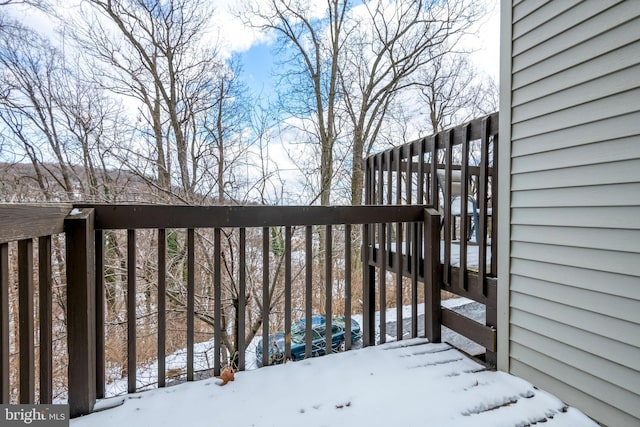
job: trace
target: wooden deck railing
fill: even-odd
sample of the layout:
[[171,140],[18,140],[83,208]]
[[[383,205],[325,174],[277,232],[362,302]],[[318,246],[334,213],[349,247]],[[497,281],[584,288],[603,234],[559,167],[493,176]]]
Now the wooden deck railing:
[[[360,245],[353,246],[354,228],[403,227],[418,223],[432,245],[426,249],[433,257],[423,257],[421,271],[435,271],[439,245],[439,213],[425,206],[273,207],[248,206],[63,205],[54,207],[0,205],[0,301],[2,307],[1,372],[2,373],[2,404],[10,401],[10,392],[19,390],[21,402],[34,402],[34,341],[40,347],[40,381],[37,392],[39,403],[51,402],[51,267],[50,235],[63,234],[66,273],[67,342],[68,342],[68,400],[72,417],[92,412],[96,400],[105,396],[105,233],[126,229],[127,365],[128,392],[135,392],[137,389],[137,233],[151,229],[157,241],[157,326],[158,386],[165,386],[167,234],[171,230],[186,230],[186,274],[185,274],[187,352],[186,380],[193,380],[196,310],[195,233],[212,232],[212,246],[201,249],[213,254],[213,312],[206,314],[213,320],[214,376],[229,362],[221,353],[221,233],[236,230],[239,250],[233,262],[237,263],[238,303],[237,369],[245,369],[245,329],[250,321],[246,316],[247,268],[245,262],[249,229],[262,234],[261,336],[265,344],[271,332],[270,313],[274,304],[269,289],[270,269],[269,253],[273,251],[272,230],[284,228],[282,258],[284,263],[284,329],[286,338],[285,357],[290,357],[292,320],[292,256],[304,257],[304,315],[307,330],[305,352],[311,356],[311,315],[324,314],[326,318],[326,348],[331,348],[331,319],[335,299],[334,264],[344,271],[343,307],[339,311],[345,315],[347,340],[344,343],[350,348],[351,316],[353,314],[352,279],[355,267],[364,269],[364,275],[376,274],[369,265],[363,264],[353,254],[360,252]],[[17,264],[20,302],[20,384],[9,384],[9,298],[10,272]],[[384,332],[384,315],[376,326],[376,308],[387,307],[376,302],[375,289],[366,284],[362,286],[363,345],[376,345],[376,327]],[[434,341],[439,340],[439,299],[430,302],[429,297],[439,298],[437,282],[426,281],[431,287],[420,293],[415,281],[411,298],[415,308],[419,302],[430,305],[425,309],[427,336]],[[39,250],[39,339],[34,339],[31,243],[37,237]],[[324,306],[321,313],[312,306],[312,292],[317,292],[318,284],[312,273],[314,253],[324,251]],[[333,249],[333,234],[343,232],[344,248]],[[9,247],[17,241],[18,257],[15,265],[10,264]],[[362,253],[375,252],[375,243],[362,246]],[[269,364],[269,351],[262,351],[262,365]],[[401,319],[402,299],[398,299],[397,314]],[[304,249],[293,251],[293,239]]]
[[[486,348],[486,360],[495,364],[496,331],[497,221],[497,194],[498,112],[442,132],[372,155],[365,160],[365,203],[372,205],[397,205],[428,204],[438,209],[443,219],[441,266],[438,279],[443,290],[466,297],[486,305],[486,323],[482,325],[451,310],[442,309],[442,323]],[[420,249],[422,245],[412,241],[422,236],[421,225],[415,224],[410,228],[396,229],[385,226],[367,230],[370,246],[376,248],[367,255],[368,264],[381,270],[377,291],[383,299],[387,280],[386,271],[394,272],[397,281],[403,275],[421,281],[433,271],[420,271],[421,262],[413,265],[414,248]],[[459,212],[454,212],[453,202],[457,192]],[[456,233],[461,237],[458,241],[452,241]],[[418,252],[414,258],[423,259]],[[469,254],[476,258],[472,263]],[[459,222],[459,233],[455,228]]]

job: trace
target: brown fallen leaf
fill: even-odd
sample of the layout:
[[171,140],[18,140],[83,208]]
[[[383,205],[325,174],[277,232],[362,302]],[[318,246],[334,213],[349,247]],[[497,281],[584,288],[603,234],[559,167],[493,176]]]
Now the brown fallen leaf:
[[227,367],[222,370],[221,375],[216,377],[217,378],[223,381],[221,382],[223,383],[219,383],[220,387],[225,385],[230,381],[234,381],[234,372],[232,368],[228,367]]

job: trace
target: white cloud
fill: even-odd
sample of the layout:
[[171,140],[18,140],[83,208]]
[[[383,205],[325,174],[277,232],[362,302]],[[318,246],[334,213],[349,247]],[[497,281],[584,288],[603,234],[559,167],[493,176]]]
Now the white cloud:
[[247,27],[235,13],[247,1],[239,0],[223,0],[216,3],[216,7],[212,24],[216,29],[219,34],[220,41],[222,45],[222,52],[225,56],[234,53],[249,50],[252,46],[270,41],[271,37],[259,29]]

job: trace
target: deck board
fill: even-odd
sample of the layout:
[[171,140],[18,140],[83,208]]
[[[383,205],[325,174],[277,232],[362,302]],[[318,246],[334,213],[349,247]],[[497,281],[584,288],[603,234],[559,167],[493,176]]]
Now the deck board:
[[430,344],[424,339],[412,339],[258,370],[238,373],[234,382],[222,387],[216,385],[217,380],[207,380],[131,395],[118,407],[73,420],[70,424],[75,427],[86,426],[182,425],[293,426],[349,425],[468,426],[524,426],[542,422],[555,426],[597,426],[592,421],[550,394],[536,388],[526,381],[503,372],[492,371],[446,344]]

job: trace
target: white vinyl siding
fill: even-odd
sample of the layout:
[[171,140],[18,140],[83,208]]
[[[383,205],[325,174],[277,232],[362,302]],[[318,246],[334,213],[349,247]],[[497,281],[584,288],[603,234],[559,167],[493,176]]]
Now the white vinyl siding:
[[[510,35],[510,46],[502,47],[501,119],[509,122],[501,126],[502,144],[508,144],[508,184],[501,183],[501,200],[511,208],[499,218],[506,218],[510,226],[501,228],[508,236],[498,256],[509,267],[501,272],[508,277],[506,283],[499,278],[499,286],[507,286],[508,313],[503,312],[500,328],[508,328],[508,341],[498,351],[503,367],[562,398],[602,423],[611,427],[640,425],[640,1],[603,0],[523,1],[503,1],[510,27],[502,32]],[[510,73],[505,80],[505,66]]]

